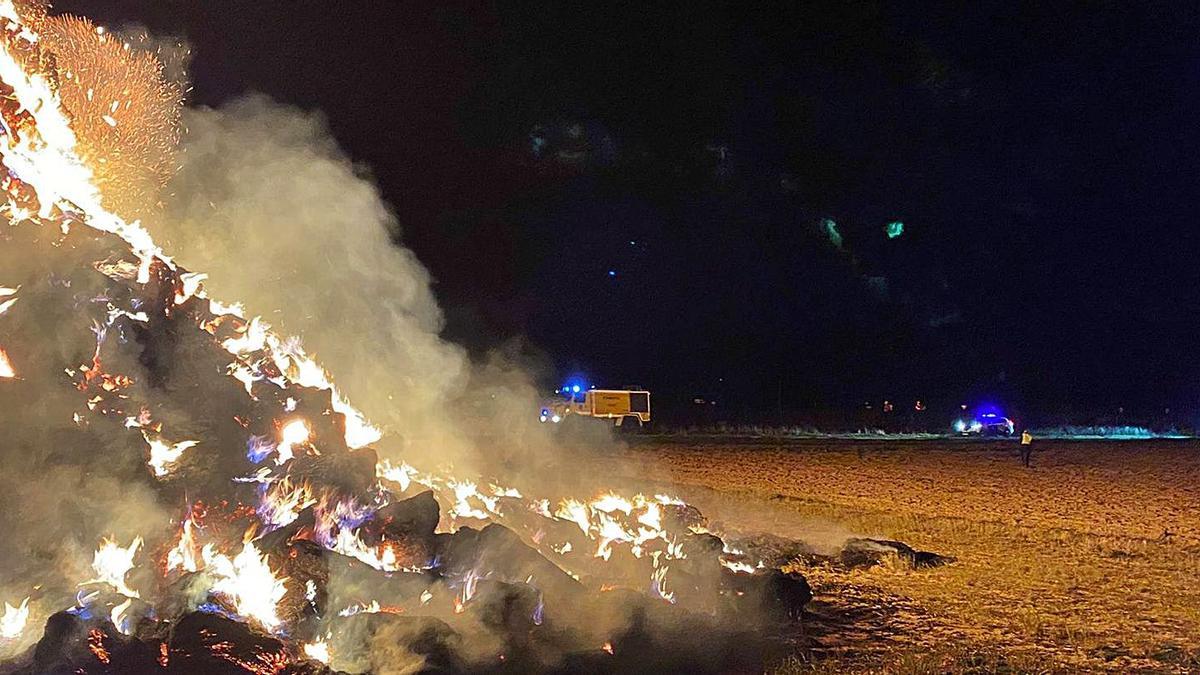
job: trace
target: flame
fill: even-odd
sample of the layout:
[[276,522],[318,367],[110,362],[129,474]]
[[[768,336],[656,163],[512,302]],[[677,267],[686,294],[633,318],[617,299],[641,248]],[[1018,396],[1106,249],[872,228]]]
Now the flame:
[[[496,513],[496,499],[479,492],[475,483],[468,481],[460,481],[451,480],[447,482],[447,486],[453,490],[455,497],[455,503],[450,509],[451,516],[457,518],[472,518],[484,520],[488,519],[490,514]],[[482,503],[486,511],[471,505],[469,499],[474,499]]]
[[193,520],[189,518],[183,522],[179,543],[168,552],[167,563],[167,572],[180,568],[187,572],[195,572],[200,568],[196,555],[198,549],[193,532]]
[[576,523],[580,528],[584,534],[588,534],[591,527],[590,519],[586,505],[577,500],[571,499],[567,499],[560,504],[559,508],[555,513],[556,517]]
[[29,616],[29,597],[26,597],[19,605],[15,607],[5,601],[5,612],[0,618],[0,639],[12,640],[20,637],[26,626]]
[[454,598],[454,609],[455,613],[462,613],[465,609],[466,605],[472,600],[476,592],[477,583],[480,578],[479,573],[473,569],[467,572],[464,577],[461,585],[459,594]]
[[150,455],[146,465],[152,468],[155,476],[160,478],[170,474],[169,465],[173,465],[182,455],[184,451],[197,445],[199,441],[183,441],[171,445],[160,438],[152,437],[144,432],[142,433],[150,449]]
[[376,469],[377,477],[397,483],[400,487],[401,493],[406,492],[417,474],[417,470],[406,463],[402,463],[398,466],[392,466],[388,460],[384,460],[377,464]]
[[202,273],[184,273],[179,276],[180,288],[176,291],[174,301],[176,305],[180,305],[199,293],[201,288],[202,282],[207,279],[207,275]]
[[339,616],[344,617],[353,616],[359,614],[377,614],[381,613],[398,614],[403,612],[403,608],[395,606],[382,607],[377,600],[373,600],[369,603],[361,603],[347,607],[339,612]]
[[261,503],[257,510],[261,521],[273,529],[285,526],[295,521],[303,510],[319,502],[310,484],[306,481],[297,485],[287,476],[280,480],[273,482],[263,495]]
[[651,591],[659,597],[671,603],[675,603],[675,594],[666,589],[666,575],[669,567],[663,566],[655,570],[652,577]]
[[720,562],[722,566],[736,573],[743,574],[753,574],[757,572],[756,567],[745,562],[731,561],[721,557]]
[[284,426],[281,430],[281,440],[276,449],[276,465],[282,465],[294,457],[294,447],[308,442],[311,433],[308,423],[302,419],[295,419]]
[[4,349],[0,346],[0,378],[12,379],[16,377],[16,372],[7,354]]
[[311,643],[304,644],[303,651],[306,657],[319,661],[324,664],[328,665],[330,660],[330,655],[329,646],[325,638]]
[[201,553],[208,571],[215,579],[210,592],[228,601],[240,616],[256,621],[268,630],[275,630],[281,623],[277,613],[277,605],[286,593],[285,579],[278,579],[270,568],[267,557],[260,553],[253,543],[245,543],[240,553],[232,559],[223,554],[217,553],[212,545],[206,545]]
[[143,539],[139,535],[128,547],[123,548],[112,539],[104,538],[94,555],[92,566],[97,578],[84,583],[106,583],[114,588],[119,593],[130,598],[140,597],[138,593],[127,586],[125,580],[126,575],[134,566],[133,559],[143,543]]
[[15,295],[19,289],[0,287],[0,298],[8,298],[10,299],[0,301],[0,316],[5,313],[16,303],[18,299]]
[[113,624],[119,632],[125,635],[131,635],[131,619],[128,614],[128,610],[132,607],[132,598],[127,598],[124,602],[114,607],[110,616]]
[[621,524],[606,515],[600,517],[598,530],[600,539],[595,556],[609,561],[612,553],[611,544],[620,541],[632,541],[633,537]]
[[591,504],[591,508],[595,510],[610,513],[620,510],[627,515],[633,510],[633,504],[629,501],[617,495],[611,493],[594,500]]
[[357,530],[343,528],[338,531],[335,541],[328,547],[336,552],[355,558],[376,569],[389,572],[400,570],[394,551],[390,546],[381,545],[376,547],[370,547],[363,542]]

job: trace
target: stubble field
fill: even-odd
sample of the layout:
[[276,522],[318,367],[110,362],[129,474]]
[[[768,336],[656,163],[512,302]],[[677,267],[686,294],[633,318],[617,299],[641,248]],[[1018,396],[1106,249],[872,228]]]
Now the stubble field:
[[816,594],[803,639],[779,672],[955,672],[1200,671],[1200,445],[1190,442],[1040,442],[1031,469],[1021,466],[1012,442],[785,441],[718,438],[639,438],[618,456],[599,460],[596,469],[670,485],[729,530],[769,531],[832,549],[850,535],[894,539],[956,559],[953,564],[931,569],[912,569],[902,563],[852,571],[803,566]]

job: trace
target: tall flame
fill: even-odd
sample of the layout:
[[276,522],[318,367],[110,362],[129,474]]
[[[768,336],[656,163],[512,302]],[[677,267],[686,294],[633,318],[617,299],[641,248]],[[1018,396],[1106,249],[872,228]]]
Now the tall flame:
[[180,539],[176,547],[168,551],[167,564],[167,572],[178,569],[188,572],[196,572],[199,568],[197,557],[197,544],[194,536],[192,519],[188,518],[183,523]]
[[92,565],[93,570],[97,576],[92,580],[85,583],[106,583],[113,587],[116,591],[130,598],[140,597],[137,591],[130,589],[126,584],[125,578],[135,565],[133,561],[144,540],[139,536],[127,547],[122,547],[113,540],[106,538],[102,540],[100,547],[95,552]]
[[215,579],[210,591],[229,602],[239,615],[256,621],[269,631],[278,628],[281,622],[277,613],[277,605],[286,593],[285,579],[278,579],[269,566],[267,556],[259,552],[253,543],[245,543],[241,551],[232,559],[223,554],[217,553],[211,545],[206,546],[202,553],[208,571]]

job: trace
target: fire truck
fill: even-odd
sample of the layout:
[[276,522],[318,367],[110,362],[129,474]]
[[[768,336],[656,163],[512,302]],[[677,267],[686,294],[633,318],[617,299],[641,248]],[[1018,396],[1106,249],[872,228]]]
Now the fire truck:
[[540,422],[558,424],[573,416],[610,420],[618,427],[633,425],[639,428],[651,422],[649,391],[636,387],[621,389],[585,389],[578,385],[573,385],[557,390],[561,397],[542,405],[539,418]]

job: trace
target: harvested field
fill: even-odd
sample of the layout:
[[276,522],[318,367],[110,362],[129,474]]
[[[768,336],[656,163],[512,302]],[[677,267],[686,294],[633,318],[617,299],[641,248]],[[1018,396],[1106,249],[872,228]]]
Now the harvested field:
[[637,439],[621,457],[597,460],[600,470],[675,483],[684,496],[721,521],[725,529],[770,531],[830,547],[855,534],[896,540],[957,559],[951,566],[914,570],[900,563],[853,571],[804,567],[816,593],[808,638],[782,672],[885,670],[889,672],[1094,671],[1195,672],[1200,666],[1200,446],[1193,442],[1040,442],[1031,469],[1021,466],[1012,442],[775,441],[688,438],[684,439]]

